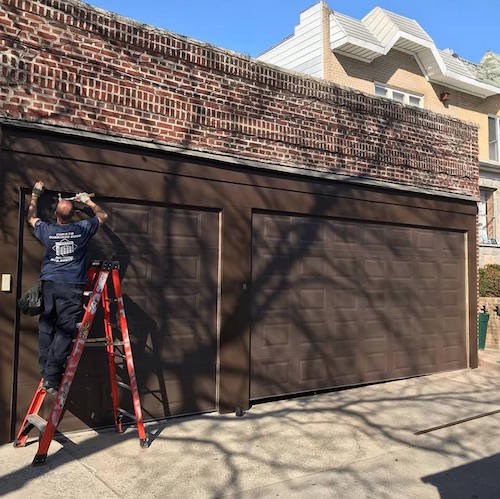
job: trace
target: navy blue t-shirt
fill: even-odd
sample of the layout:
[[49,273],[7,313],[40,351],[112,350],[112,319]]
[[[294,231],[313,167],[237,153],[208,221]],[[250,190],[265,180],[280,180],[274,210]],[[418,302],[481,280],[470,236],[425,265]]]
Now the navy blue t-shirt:
[[62,224],[52,224],[39,220],[35,223],[34,232],[35,236],[44,244],[45,251],[42,263],[40,279],[44,281],[50,281],[70,283],[88,283],[86,259],[88,241],[94,236],[99,226],[98,218],[94,217],[74,223]]

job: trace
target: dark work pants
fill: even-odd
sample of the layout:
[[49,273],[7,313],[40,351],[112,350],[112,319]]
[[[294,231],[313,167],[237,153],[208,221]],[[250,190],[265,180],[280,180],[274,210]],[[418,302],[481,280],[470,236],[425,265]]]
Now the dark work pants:
[[43,311],[40,316],[39,323],[39,364],[42,377],[52,383],[59,384],[63,375],[67,358],[71,351],[73,339],[76,335],[77,329],[76,325],[82,313],[82,285],[47,281],[42,281]]

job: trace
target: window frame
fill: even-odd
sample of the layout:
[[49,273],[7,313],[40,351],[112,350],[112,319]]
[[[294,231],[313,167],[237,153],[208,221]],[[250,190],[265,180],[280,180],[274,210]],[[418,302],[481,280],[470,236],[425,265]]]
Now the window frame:
[[480,186],[480,200],[478,203],[478,237],[480,245],[497,245],[496,234],[495,202],[495,196],[496,189],[484,186]]
[[[500,116],[489,114],[488,117],[488,128],[487,132],[488,136],[488,159],[493,162],[500,163]],[[494,119],[495,127],[496,136],[494,141],[490,141],[490,119]],[[492,159],[490,155],[490,144],[496,143],[496,159]]]
[[[385,84],[374,81],[374,92],[377,97],[383,97],[387,98],[396,102],[402,103],[405,105],[422,109],[424,108],[424,96],[420,94],[397,88],[392,87]],[[393,93],[395,92],[403,95],[403,103],[399,100],[393,98]],[[416,98],[420,100],[420,105],[417,105],[410,103],[410,97]],[[387,93],[384,95],[377,94],[377,87],[384,89]]]

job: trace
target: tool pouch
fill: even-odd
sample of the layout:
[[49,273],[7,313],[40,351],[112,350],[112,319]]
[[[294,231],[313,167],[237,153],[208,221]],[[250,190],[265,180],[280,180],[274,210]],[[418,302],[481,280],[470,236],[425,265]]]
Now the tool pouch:
[[19,299],[18,304],[22,313],[26,315],[33,316],[40,315],[43,309],[42,295],[41,288],[41,280],[36,285],[31,288]]

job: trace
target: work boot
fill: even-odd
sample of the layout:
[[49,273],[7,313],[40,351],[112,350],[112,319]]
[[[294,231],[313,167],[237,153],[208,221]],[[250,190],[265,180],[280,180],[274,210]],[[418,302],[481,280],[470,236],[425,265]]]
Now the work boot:
[[46,390],[46,392],[52,395],[57,395],[59,388],[59,384],[56,383],[49,380],[44,379],[43,381],[42,388]]

